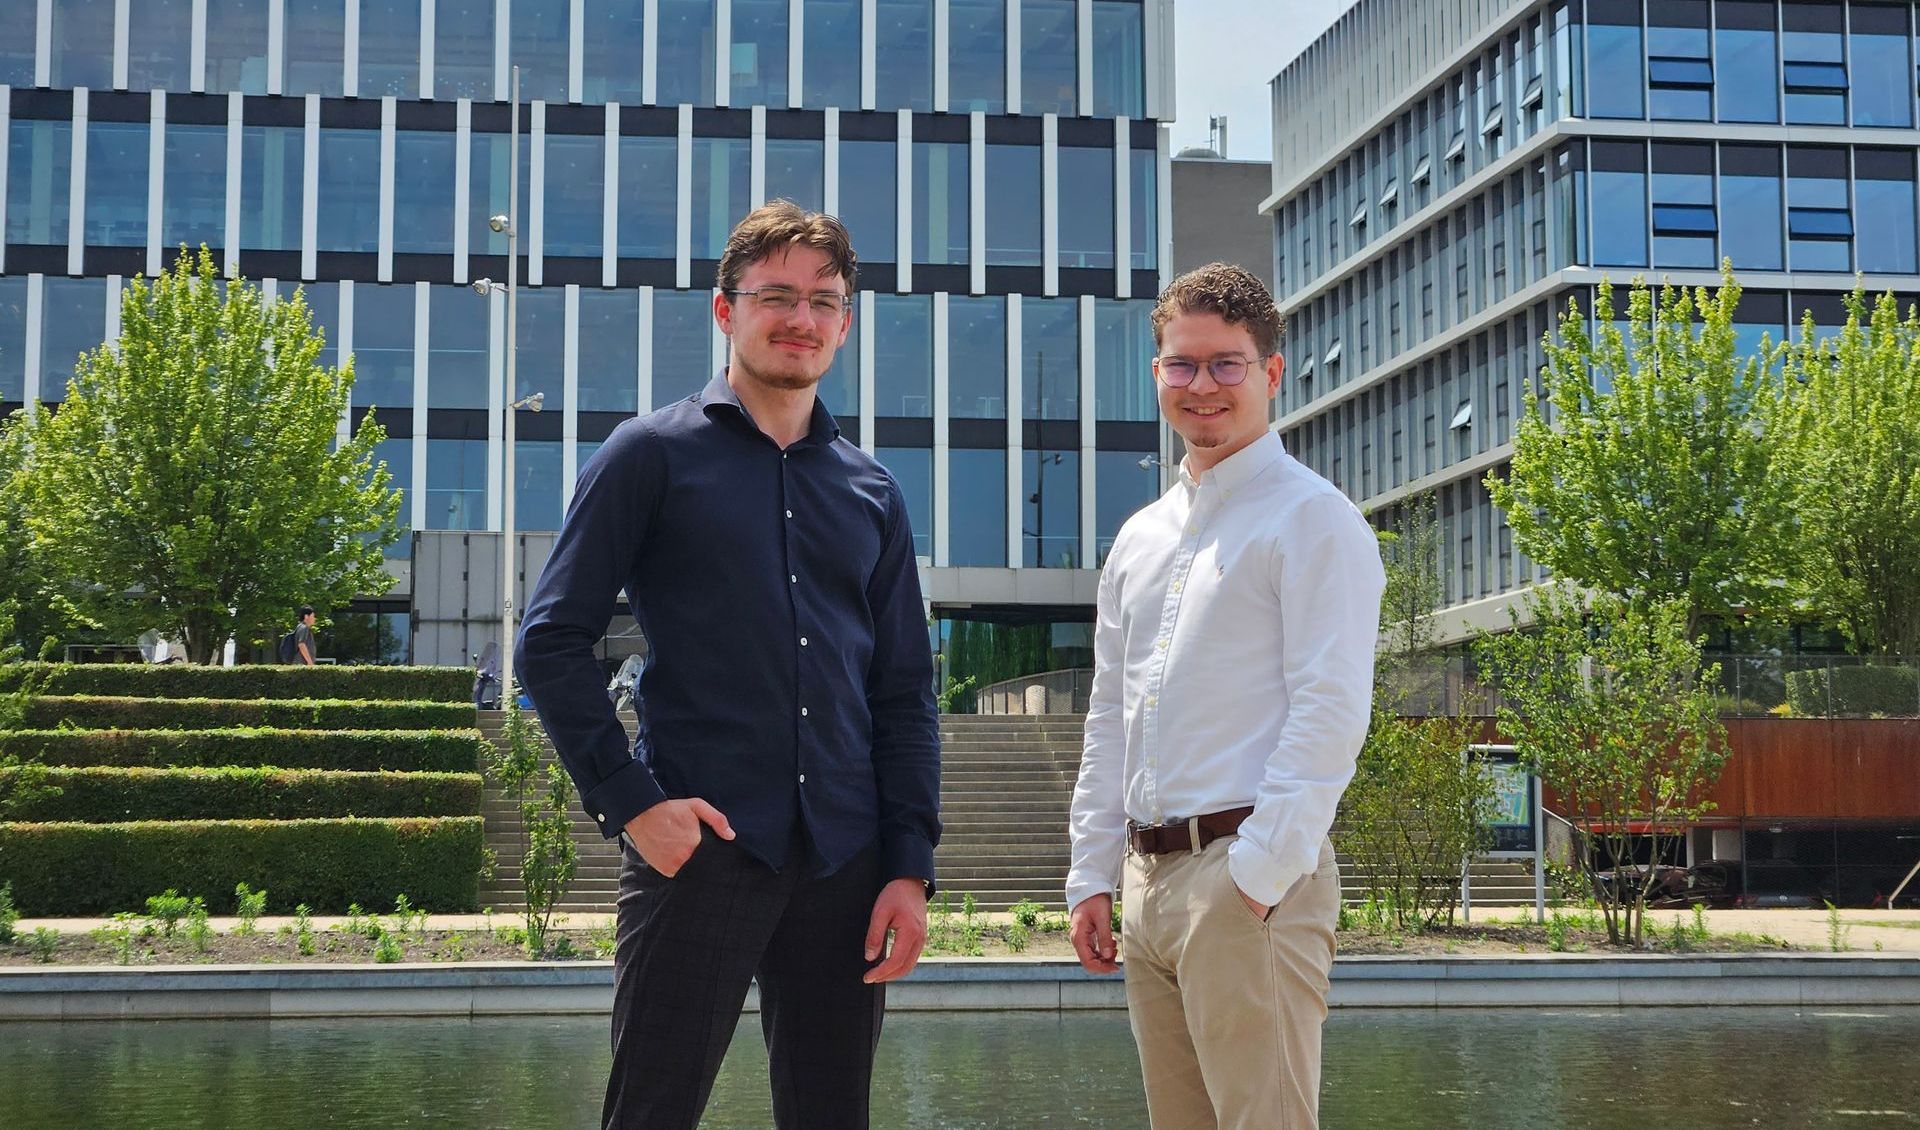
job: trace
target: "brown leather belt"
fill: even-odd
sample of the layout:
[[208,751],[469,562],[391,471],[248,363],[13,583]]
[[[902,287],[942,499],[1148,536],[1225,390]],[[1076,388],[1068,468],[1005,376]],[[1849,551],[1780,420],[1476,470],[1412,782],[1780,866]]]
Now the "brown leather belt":
[[[1254,810],[1252,805],[1196,817],[1183,822],[1154,825],[1128,824],[1128,843],[1135,853],[1151,855],[1202,850],[1216,839],[1236,833],[1240,825]],[[1198,836],[1197,848],[1193,840],[1196,831]]]

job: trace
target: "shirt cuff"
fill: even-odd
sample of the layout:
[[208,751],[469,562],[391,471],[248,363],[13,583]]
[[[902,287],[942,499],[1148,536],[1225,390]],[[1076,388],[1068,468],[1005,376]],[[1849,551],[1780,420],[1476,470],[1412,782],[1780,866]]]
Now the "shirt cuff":
[[1278,905],[1292,885],[1307,873],[1285,867],[1258,852],[1251,843],[1240,837],[1229,846],[1228,867],[1230,877],[1242,893],[1263,905],[1271,907]]
[[1110,883],[1069,874],[1065,894],[1069,915],[1081,903],[1092,897],[1116,894],[1114,886]]
[[647,766],[635,759],[604,779],[591,790],[582,795],[584,810],[595,822],[603,836],[610,840],[616,838],[633,818],[667,798]]
[[883,883],[902,878],[915,878],[926,882],[929,896],[934,893],[935,883],[934,848],[926,838],[911,833],[902,833],[890,839],[883,838],[879,846],[879,861]]

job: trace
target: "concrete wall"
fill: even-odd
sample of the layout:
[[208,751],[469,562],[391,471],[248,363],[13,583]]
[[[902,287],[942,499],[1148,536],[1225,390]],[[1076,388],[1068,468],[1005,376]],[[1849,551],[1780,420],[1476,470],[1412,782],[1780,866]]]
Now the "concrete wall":
[[1270,289],[1273,285],[1273,234],[1270,220],[1258,211],[1270,185],[1270,166],[1267,162],[1196,158],[1171,161],[1173,224],[1171,246],[1173,270],[1177,274],[1216,261],[1235,262],[1254,272]]

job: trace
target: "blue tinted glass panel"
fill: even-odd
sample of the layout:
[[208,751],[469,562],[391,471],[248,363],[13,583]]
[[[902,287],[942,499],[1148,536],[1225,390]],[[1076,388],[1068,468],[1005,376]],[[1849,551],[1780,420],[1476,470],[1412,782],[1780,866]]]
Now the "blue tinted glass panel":
[[931,418],[932,412],[932,312],[930,295],[881,295],[874,298],[875,383],[877,416]]
[[524,531],[543,531],[558,530],[561,521],[562,463],[563,455],[560,442],[518,440],[515,445],[515,528]]
[[1093,114],[1097,116],[1122,116],[1138,118],[1144,111],[1143,5],[1129,0],[1093,0]]
[[1057,150],[1061,205],[1059,212],[1060,265],[1064,267],[1109,268],[1113,267],[1114,223],[1114,155],[1113,150],[1062,146]]
[[1026,493],[1022,519],[1023,564],[1027,567],[1056,568],[1078,568],[1080,563],[1079,524],[1080,494],[1079,482],[1080,468],[1078,451],[1041,451],[1023,450],[1023,489]]
[[1847,83],[1843,45],[1844,11],[1840,5],[1791,3],[1784,6],[1786,21],[1782,37],[1786,120],[1790,123],[1823,124],[1845,124]]
[[406,531],[410,523],[411,469],[412,438],[390,438],[375,445],[371,456],[376,466],[384,466],[389,477],[387,486],[402,496],[397,518],[402,530],[401,536],[385,548],[383,555],[390,559],[403,560],[411,556],[411,538]]
[[584,288],[579,293],[577,381],[580,411],[635,412],[639,355],[638,320],[639,291]]
[[[465,97],[491,103],[496,98],[494,61],[496,0],[436,0],[435,21],[434,98],[449,100]],[[507,93],[501,90],[500,96],[503,101]]]
[[914,142],[913,205],[914,262],[934,264],[966,264],[969,256],[969,148],[966,144]]
[[1023,399],[1025,418],[1074,420],[1079,416],[1079,339],[1077,299],[1025,297],[1022,301],[1022,323],[1021,346]]
[[932,557],[933,516],[932,450],[922,448],[878,448],[875,455],[893,477],[906,502],[915,555],[919,557]]
[[879,111],[906,109],[925,111],[932,110],[932,0],[876,0],[876,104]]
[[280,300],[291,301],[297,298],[307,311],[309,333],[322,341],[322,348],[315,361],[317,365],[331,369],[338,369],[342,363],[339,351],[338,285],[333,283],[308,283],[296,286],[290,291],[283,288],[277,293]]
[[1006,44],[1006,12],[1004,0],[949,0],[949,109],[956,113],[976,111],[997,115],[1005,112]]
[[537,393],[544,394],[543,411],[558,412],[565,408],[564,368],[565,312],[563,287],[524,288],[518,296],[515,389],[513,398],[518,399]]
[[657,103],[663,105],[687,104],[712,106],[715,98],[715,14],[712,0],[660,0],[657,10],[660,27],[658,35],[659,63],[656,84]]
[[150,126],[146,123],[92,122],[88,126],[87,186],[84,231],[87,245],[144,247],[147,239],[148,213],[147,209]]
[[508,65],[520,67],[520,97],[523,104],[535,101],[566,102],[568,98],[569,0],[512,0],[511,9]]
[[1036,116],[1049,112],[1070,116],[1077,112],[1077,29],[1075,0],[1023,0],[1021,8],[1021,113]]
[[1824,237],[1841,238],[1850,237],[1853,233],[1852,217],[1843,209],[1791,208],[1789,212],[1789,229],[1794,238],[1819,238]]
[[139,0],[128,7],[128,66],[127,89],[132,90],[153,90],[186,91],[190,86],[189,68],[191,48],[192,0]]
[[1642,98],[1644,88],[1641,30],[1636,26],[1596,24],[1588,26],[1588,104],[1593,118],[1641,118],[1644,113]]
[[618,102],[624,104],[640,104],[643,98],[642,69],[638,62],[644,57],[644,0],[586,0],[583,12],[583,98],[586,103]]
[[322,251],[353,252],[377,252],[380,169],[380,139],[378,130],[344,129],[323,129],[319,140],[318,203],[318,249]]
[[988,144],[986,179],[991,188],[986,197],[986,247],[989,266],[1037,266],[1043,263],[1043,246],[1041,148],[1036,146]]
[[1649,81],[1655,85],[1711,87],[1714,71],[1705,59],[1690,59],[1657,57],[1649,59]]
[[784,109],[789,104],[789,20],[788,0],[732,0],[730,57],[731,65],[729,104],[736,107],[760,105]]
[[240,92],[259,95],[266,92],[269,7],[254,0],[208,0],[206,60],[206,90],[210,93]]
[[[469,249],[472,254],[505,255],[507,247],[507,236],[492,230],[489,221],[491,216],[506,214],[510,209],[512,181],[508,171],[511,158],[511,135],[474,132],[470,139],[469,196]],[[519,165],[521,224],[526,223],[531,152],[530,137],[522,134]]]
[[1717,232],[1718,227],[1713,206],[1661,204],[1657,203],[1653,205],[1654,231],[1664,234],[1711,234]]
[[488,342],[490,318],[489,304],[495,300],[479,297],[465,286],[433,285],[430,290],[428,337],[428,404],[434,408],[477,409],[490,407]]
[[1159,467],[1156,461],[1142,468],[1140,461],[1151,453],[1139,451],[1119,451],[1101,450],[1096,453],[1095,511],[1096,515],[1096,567],[1103,565],[1117,535],[1126,520],[1142,507],[1154,500],[1159,492]]
[[340,96],[344,90],[345,5],[339,0],[285,0],[284,26],[283,93],[289,96],[316,93],[325,96]]
[[413,404],[415,305],[415,288],[410,284],[385,284],[357,283],[353,288],[353,350],[355,378],[351,401],[355,406],[406,407]]
[[765,193],[768,200],[787,199],[810,211],[817,211],[824,207],[824,142],[815,140],[769,138],[765,143]]
[[1908,154],[1909,170],[1905,179],[1858,179],[1855,186],[1856,204],[1860,228],[1872,234],[1859,245],[1859,267],[1862,271],[1907,274],[1915,272],[1915,188]]
[[1593,220],[1594,260],[1596,266],[1647,266],[1646,177],[1641,173],[1606,171],[1596,171],[1591,175]]
[[60,0],[51,7],[51,86],[55,89],[81,87],[104,89],[112,86],[114,52],[115,0]]
[[304,183],[304,131],[296,127],[243,127],[242,154],[241,247],[251,250],[299,250],[302,245],[302,214]]
[[169,248],[184,244],[192,249],[203,243],[216,249],[226,245],[225,231],[227,156],[227,129],[219,126],[168,124],[166,130],[161,244]]
[[861,372],[858,332],[856,328],[849,330],[845,341],[837,348],[831,366],[816,388],[816,394],[829,412],[844,421],[858,420]]
[[44,279],[41,331],[40,399],[47,402],[63,401],[79,353],[102,347],[105,336],[107,289],[105,280],[48,276]]
[[1095,300],[1096,418],[1100,420],[1153,421],[1158,418],[1156,387],[1152,369],[1154,346],[1150,319],[1154,300]]
[[802,105],[814,109],[832,107],[855,109],[861,105],[861,0],[809,0],[806,6],[803,27],[804,66],[802,88]]
[[418,0],[360,0],[360,23],[358,89],[360,97],[379,97],[391,95],[404,100],[419,97],[419,73],[421,30],[421,6]]
[[602,255],[604,230],[604,172],[606,143],[603,135],[564,135],[548,133],[544,187],[544,254],[558,256],[598,257]]
[[1722,242],[1723,251],[1739,269],[1778,270],[1784,266],[1781,227],[1781,183],[1777,176],[1723,176],[1721,180],[1721,199],[1725,220]]
[[1006,512],[1007,508],[1006,453],[996,449],[951,449],[949,459],[949,563],[955,567],[1005,567],[1007,563]]
[[1006,299],[996,296],[955,296],[948,302],[949,334],[948,359],[950,413],[953,418],[1005,419],[1006,415]]
[[394,220],[394,251],[402,253],[451,254],[453,248],[455,179],[457,137],[454,133],[402,130],[395,133]]
[[[1910,38],[1903,29],[1898,35],[1862,34],[1858,26],[1868,10],[1864,6],[1855,8],[1855,31],[1851,38],[1851,71],[1855,126],[1906,127],[1912,125],[1915,76],[1909,52]],[[1905,24],[1906,8],[1888,11],[1901,24]]]
[[0,403],[18,403],[24,399],[24,384],[26,336],[26,293],[28,280],[24,275],[0,276]]
[[1158,197],[1158,156],[1153,150],[1131,150],[1129,156],[1131,167],[1130,205],[1131,209],[1130,259],[1132,269],[1154,269],[1158,267],[1159,220]]
[[482,530],[487,528],[487,440],[429,439],[427,443],[426,528],[441,530]]
[[37,5],[21,4],[0,5],[0,82],[13,87],[32,87],[35,82]]
[[677,174],[678,144],[676,138],[624,137],[619,138],[618,233],[618,254],[625,257],[670,258],[676,255],[677,231]]
[[8,201],[6,231],[6,242],[20,244],[65,245],[69,238],[72,130],[68,122],[13,120],[9,127]]
[[895,262],[897,253],[897,172],[896,143],[891,141],[842,141],[840,149],[840,214],[848,229],[858,256],[863,262]]
[[693,203],[691,256],[696,259],[719,259],[731,229],[749,212],[750,176],[750,141],[742,138],[709,139],[693,139],[692,199]]
[[1848,87],[1846,68],[1837,63],[1812,63],[1788,61],[1785,65],[1785,80],[1787,88],[1794,91],[1846,91]]
[[[1779,75],[1776,34],[1773,30],[1722,27],[1715,35],[1718,55],[1715,63],[1720,121],[1776,123],[1779,119]],[[1764,20],[1772,21],[1774,7],[1770,4],[1749,4]]]
[[713,355],[714,322],[712,297],[708,291],[684,291],[661,289],[654,292],[653,337],[652,404],[654,408],[665,406],[699,392],[715,374],[723,362]]

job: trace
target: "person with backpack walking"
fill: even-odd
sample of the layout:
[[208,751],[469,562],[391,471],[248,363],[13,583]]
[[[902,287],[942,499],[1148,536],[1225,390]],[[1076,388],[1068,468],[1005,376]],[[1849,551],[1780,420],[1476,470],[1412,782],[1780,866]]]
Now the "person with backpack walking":
[[281,663],[315,666],[317,651],[313,627],[315,622],[315,611],[311,605],[303,605],[298,609],[296,626],[279,641],[278,656]]

